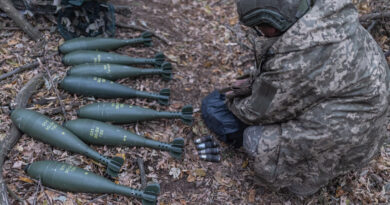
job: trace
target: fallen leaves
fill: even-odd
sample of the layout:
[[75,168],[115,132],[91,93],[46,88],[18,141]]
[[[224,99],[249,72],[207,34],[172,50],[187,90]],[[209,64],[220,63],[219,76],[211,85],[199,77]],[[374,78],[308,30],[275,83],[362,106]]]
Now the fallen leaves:
[[249,191],[248,200],[250,203],[254,203],[255,201],[256,194],[256,190],[254,189],[252,189]]
[[170,175],[175,179],[179,179],[180,173],[181,175],[181,170],[178,168],[173,167],[173,168],[170,169],[169,174]]
[[194,172],[195,176],[199,176],[202,177],[206,176],[206,170],[204,169],[195,169]]
[[28,183],[33,183],[33,182],[30,178],[26,177],[24,177],[20,176],[19,179],[21,181]]
[[224,176],[223,175],[221,172],[217,171],[214,175],[215,180],[219,183],[219,185],[225,186],[227,187],[231,187],[233,184],[233,182],[231,178]]
[[[242,47],[228,27],[240,27],[234,1],[222,1],[218,3],[209,0],[189,1],[172,0],[167,2],[161,1],[140,1],[130,0],[129,3],[134,7],[131,21],[140,22],[161,33],[173,42],[174,46],[162,46],[158,40],[153,38],[155,45],[152,49],[126,47],[117,51],[130,55],[142,57],[152,57],[158,49],[166,54],[167,60],[173,64],[174,75],[172,82],[165,82],[156,77],[122,79],[120,83],[147,91],[157,91],[165,86],[172,89],[172,105],[164,107],[146,100],[134,99],[127,100],[117,99],[110,101],[145,106],[153,109],[177,111],[185,104],[193,104],[195,113],[195,124],[190,128],[178,120],[162,120],[122,125],[126,129],[142,134],[148,138],[168,142],[177,137],[186,137],[185,155],[183,161],[176,161],[166,152],[143,148],[92,146],[99,152],[109,156],[114,156],[118,153],[127,160],[116,182],[123,185],[140,188],[140,172],[136,163],[131,163],[139,156],[145,161],[147,180],[159,182],[162,186],[159,205],[174,204],[281,204],[322,204],[319,199],[322,194],[325,204],[349,203],[355,200],[364,204],[387,203],[390,195],[390,163],[388,151],[382,153],[383,158],[372,164],[367,170],[366,175],[360,176],[355,172],[340,178],[316,195],[303,199],[287,194],[267,190],[262,192],[255,185],[254,174],[250,166],[256,164],[240,151],[223,145],[224,161],[218,164],[199,161],[192,138],[211,134],[201,119],[200,109],[201,99],[215,89],[223,87],[253,65],[253,54]],[[73,164],[103,176],[105,166],[83,156],[63,151],[34,140],[25,135],[11,152],[3,170],[5,179],[19,195],[32,204],[36,185],[22,170],[23,165],[37,160],[54,159]],[[6,72],[33,59],[30,50],[35,45],[25,38],[22,32],[16,32],[6,38],[0,49],[0,62],[5,59],[0,72]],[[38,204],[87,204],[99,196],[91,194],[72,194],[51,191],[44,188],[44,192],[40,191]],[[2,106],[9,106],[20,86],[40,70],[35,70],[22,73],[1,82],[0,97]],[[41,89],[29,104],[30,108],[42,112],[60,107],[55,96],[48,88],[53,85],[48,84],[46,88]],[[86,98],[76,95],[70,95],[60,89],[69,119],[76,119],[76,110],[80,106],[95,102],[106,101],[98,98]],[[97,200],[92,204],[141,204],[138,200],[117,195],[109,195]],[[61,55],[50,58],[49,67],[58,82],[65,75],[68,68],[61,64]],[[47,50],[55,50],[64,40],[56,33],[48,34]],[[0,139],[6,137],[5,129],[11,124],[8,114],[1,112]],[[117,36],[123,38],[139,36],[139,33],[118,29]],[[387,35],[379,34],[376,39],[382,47],[388,49],[389,39]],[[372,1],[357,0],[363,12],[369,12]],[[369,177],[374,173],[384,179],[381,183],[374,182]],[[54,119],[60,121],[59,115],[52,115]],[[43,103],[34,103],[39,99],[44,99]],[[239,40],[245,40],[245,36],[239,36]],[[353,179],[343,183],[349,177]],[[342,186],[337,183],[342,181]]]

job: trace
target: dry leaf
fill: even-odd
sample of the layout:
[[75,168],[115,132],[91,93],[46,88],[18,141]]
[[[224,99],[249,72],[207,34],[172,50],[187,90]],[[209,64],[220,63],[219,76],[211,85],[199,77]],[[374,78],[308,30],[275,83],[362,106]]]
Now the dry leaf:
[[10,39],[12,40],[9,40],[7,44],[9,45],[7,46],[11,46],[19,43],[20,42],[15,39]]
[[22,161],[18,161],[14,163],[12,167],[13,168],[17,169],[21,169],[21,168],[23,164],[23,162]]
[[194,169],[194,174],[197,176],[201,176],[202,177],[206,176],[206,170],[202,169],[196,169],[195,171]]
[[174,179],[178,179],[181,173],[181,170],[178,168],[173,167],[173,168],[170,169],[169,175],[171,175]]
[[343,195],[345,194],[345,193],[341,187],[339,187],[336,191],[336,198],[338,198]]
[[233,18],[232,17],[229,21],[229,24],[232,26],[236,25],[238,22],[238,16],[237,16]]
[[124,161],[126,158],[124,153],[118,153],[114,156],[123,158]]
[[24,177],[19,177],[19,180],[27,183],[33,183],[33,182],[30,178]]
[[249,163],[248,159],[246,160],[242,163],[242,168],[246,168],[247,167]]
[[194,182],[196,179],[196,177],[190,174],[187,178],[187,182]]
[[180,199],[180,204],[182,205],[186,205],[187,204],[186,200],[182,199]]
[[254,203],[255,202],[256,190],[255,189],[251,189],[249,192],[249,194],[248,199],[250,203]]

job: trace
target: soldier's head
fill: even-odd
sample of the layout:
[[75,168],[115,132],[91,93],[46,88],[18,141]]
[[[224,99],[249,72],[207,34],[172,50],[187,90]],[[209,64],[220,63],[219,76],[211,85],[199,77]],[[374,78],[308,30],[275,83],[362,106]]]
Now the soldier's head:
[[313,0],[237,0],[237,9],[239,16],[241,22],[245,25],[254,29],[259,33],[263,33],[265,36],[270,37],[278,36],[287,30],[304,15],[305,15],[310,8],[312,4]]

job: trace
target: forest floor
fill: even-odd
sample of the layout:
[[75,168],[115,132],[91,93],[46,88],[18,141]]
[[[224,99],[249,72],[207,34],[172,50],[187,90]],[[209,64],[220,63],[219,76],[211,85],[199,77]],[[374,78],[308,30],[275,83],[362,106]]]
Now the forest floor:
[[[114,0],[112,3],[132,5],[131,17],[117,16],[118,21],[150,28],[170,41],[170,46],[155,38],[153,48],[125,47],[115,52],[137,57],[153,57],[157,51],[162,51],[174,66],[174,78],[169,82],[162,81],[158,76],[130,79],[123,79],[116,82],[141,90],[155,92],[167,87],[171,89],[171,104],[166,106],[140,99],[123,99],[105,100],[73,95],[59,89],[62,100],[65,106],[66,116],[62,115],[60,104],[53,89],[64,77],[68,68],[61,63],[61,55],[57,54],[52,57],[41,67],[12,76],[0,82],[0,139],[4,139],[11,124],[9,115],[15,96],[22,86],[37,73],[47,74],[44,65],[49,69],[54,85],[47,78],[44,86],[32,98],[27,107],[44,114],[61,124],[66,120],[76,119],[76,110],[81,106],[95,102],[117,102],[164,110],[177,111],[187,104],[193,105],[195,112],[195,123],[189,127],[179,120],[162,120],[136,123],[123,126],[127,129],[153,139],[168,142],[177,137],[185,138],[185,158],[181,161],[173,160],[168,153],[145,148],[91,146],[100,153],[109,156],[124,155],[126,160],[116,183],[140,189],[140,172],[136,160],[140,156],[144,161],[147,180],[160,183],[161,189],[159,204],[339,204],[361,204],[390,203],[390,145],[385,145],[380,154],[369,166],[337,178],[317,193],[308,197],[297,197],[284,190],[273,192],[255,183],[251,160],[247,158],[242,149],[235,149],[222,143],[222,160],[219,164],[199,160],[193,139],[210,134],[202,122],[200,114],[201,99],[215,89],[222,88],[254,63],[251,51],[243,45],[249,42],[241,39],[235,31],[239,27],[234,0],[193,0],[147,0],[143,1],[129,0]],[[70,163],[104,176],[104,166],[86,157],[61,150],[24,135],[9,153],[3,168],[3,177],[10,190],[28,203],[49,204],[142,204],[139,200],[113,194],[100,195],[94,194],[66,193],[42,186],[27,176],[23,169],[27,164],[40,160],[55,160]],[[37,59],[32,55],[35,44],[21,30],[3,29],[0,32],[0,75],[20,66]],[[64,41],[58,32],[54,31],[55,25],[42,16],[37,16],[29,19],[35,25],[39,25],[48,43],[45,48],[46,54],[57,53],[57,47]],[[380,19],[371,32],[382,48],[387,51],[390,47],[390,23]],[[387,0],[367,1],[356,2],[361,14],[390,10],[390,4]],[[141,33],[130,29],[117,28],[116,38],[128,38],[137,36]],[[1,27],[16,27],[9,19],[0,16]],[[19,204],[15,198],[9,197],[14,204]],[[174,176],[175,171],[180,175]],[[364,25],[369,26],[371,21]]]

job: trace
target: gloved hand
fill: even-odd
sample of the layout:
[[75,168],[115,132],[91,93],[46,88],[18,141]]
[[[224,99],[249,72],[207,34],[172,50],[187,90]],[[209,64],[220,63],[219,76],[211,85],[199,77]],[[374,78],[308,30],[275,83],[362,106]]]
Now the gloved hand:
[[244,78],[246,79],[237,80],[230,86],[230,90],[225,93],[226,98],[231,99],[238,96],[247,96],[251,94],[251,89],[252,83],[250,79],[251,78]]

